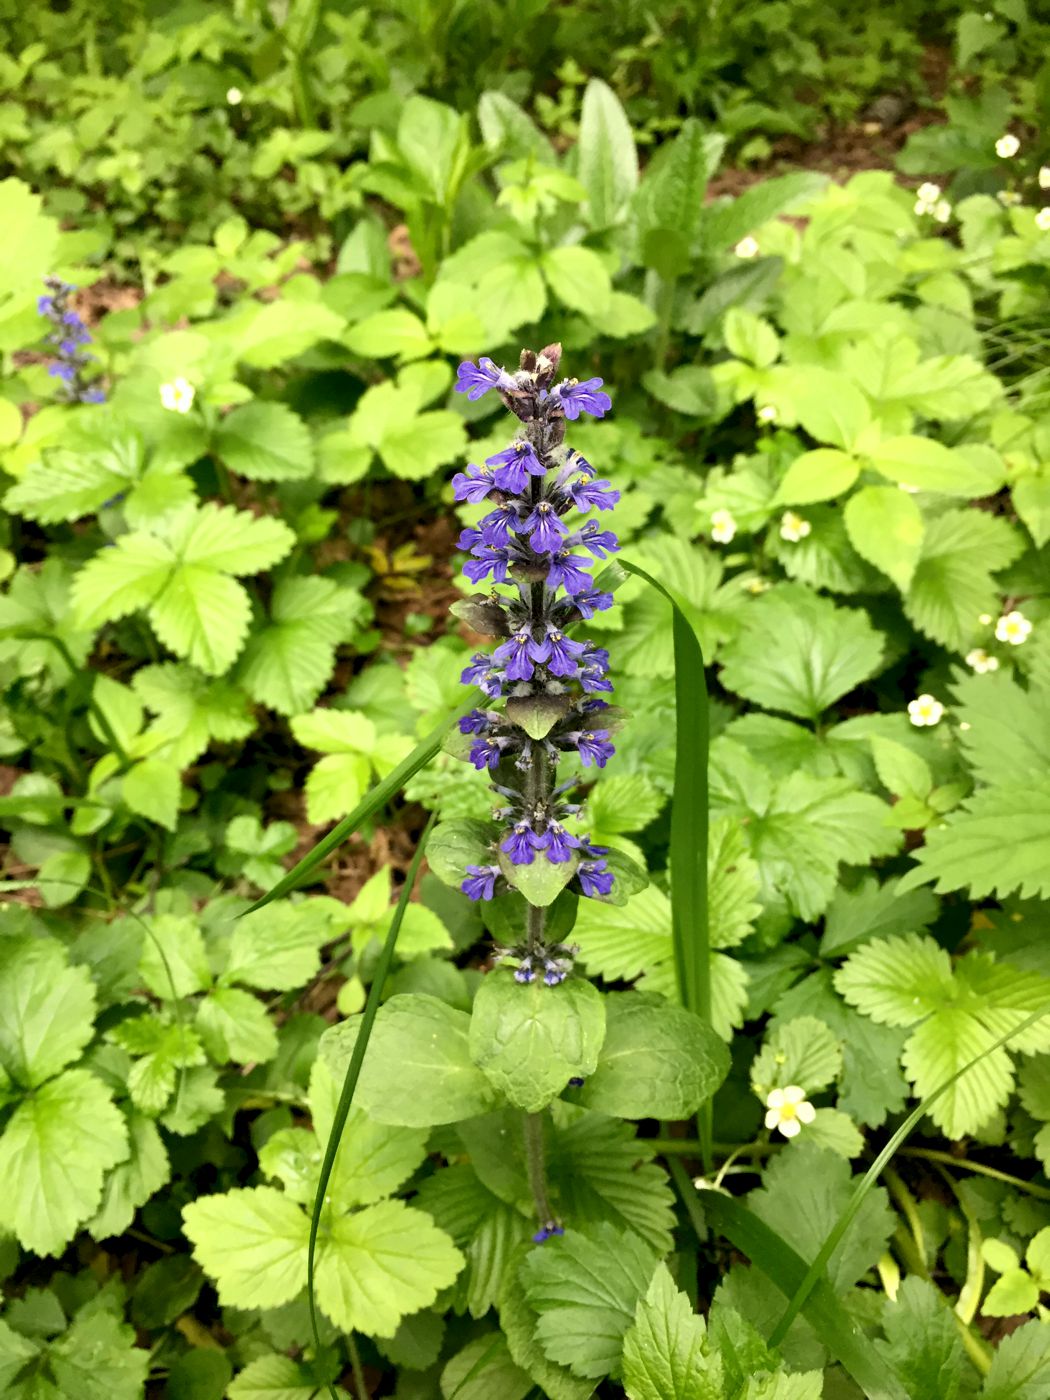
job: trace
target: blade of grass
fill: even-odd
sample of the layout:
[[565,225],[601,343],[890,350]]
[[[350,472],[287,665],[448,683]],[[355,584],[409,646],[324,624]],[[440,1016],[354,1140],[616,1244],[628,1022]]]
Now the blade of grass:
[[[674,1159],[668,1164],[690,1220],[702,1241],[706,1235],[706,1224],[714,1227],[761,1269],[785,1296],[806,1275],[807,1267],[802,1257],[738,1200],[713,1190],[696,1191],[681,1163]],[[821,1277],[808,1297],[802,1312],[821,1341],[859,1385],[867,1400],[908,1400],[907,1394],[825,1279]]]
[[[377,962],[358,1033],[344,1079],[324,1154],[312,1209],[308,1247],[308,1298],[312,1333],[317,1355],[322,1352],[315,1296],[315,1256],[321,1213],[345,1124],[349,1113],[385,983],[391,966],[400,929],[437,814],[432,813],[421,836],[399,897],[392,921]],[[332,1400],[339,1400],[331,1382],[325,1382]]]
[[790,1298],[788,1305],[769,1338],[769,1345],[777,1346],[822,1277],[829,1259],[860,1209],[867,1195],[888,1163],[933,1104],[941,1098],[963,1074],[1025,1029],[1050,1013],[1050,1004],[1034,1012],[954,1073],[919,1104],[897,1129],[872,1163],[855,1189],[851,1198]]
[[335,849],[399,791],[409,779],[437,754],[445,735],[454,723],[474,707],[472,700],[460,708],[440,724],[376,786],[372,788],[359,805],[312,848],[287,874],[242,913],[247,914],[260,909],[298,887]]
[[[712,1019],[710,946],[708,920],[708,782],[709,710],[704,658],[691,604],[636,564],[621,558],[622,568],[650,584],[671,604],[675,671],[676,735],[675,777],[671,813],[670,861],[673,942],[678,990],[683,1004],[710,1025]],[[713,1123],[710,1101],[699,1110],[698,1130],[705,1173],[713,1167]]]

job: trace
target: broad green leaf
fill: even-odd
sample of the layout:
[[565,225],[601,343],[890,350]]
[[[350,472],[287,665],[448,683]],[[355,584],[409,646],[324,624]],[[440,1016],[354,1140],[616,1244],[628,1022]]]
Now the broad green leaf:
[[1027,474],[1019,478],[1012,486],[1011,493],[1014,506],[1020,518],[1028,529],[1037,547],[1042,548],[1050,539],[1050,473],[1044,468],[1040,474]]
[[835,985],[840,994],[864,1013],[880,1023],[896,1026],[909,1026],[951,999],[953,978],[949,954],[930,938],[910,933],[871,941],[851,955],[835,975]]
[[621,104],[612,89],[599,78],[591,78],[586,87],[581,108],[579,137],[577,147],[577,174],[587,192],[589,220],[592,228],[601,230],[618,223],[638,183],[638,160],[630,124]]
[[701,240],[705,251],[716,254],[724,253],[744,237],[757,231],[761,226],[785,212],[811,200],[827,185],[827,177],[819,173],[805,171],[761,180],[733,199],[724,199],[708,206],[702,211]]
[[813,366],[777,372],[785,377],[779,385],[801,425],[816,440],[851,453],[872,418],[868,402],[863,393],[847,375]]
[[761,1050],[751,1064],[751,1080],[757,1096],[764,1100],[773,1087],[801,1086],[808,1096],[825,1088],[838,1076],[842,1067],[842,1044],[825,1023],[814,1016],[803,1016],[777,1022],[768,1034]]
[[[749,1194],[748,1207],[806,1259],[813,1257],[849,1200],[854,1182],[848,1162],[835,1153],[800,1139],[790,1150],[774,1157],[765,1171],[762,1187]],[[826,1275],[835,1291],[842,1294],[865,1273],[883,1249],[895,1224],[885,1191],[878,1187],[864,1201],[863,1207],[830,1259]]]
[[[358,1085],[356,1101],[377,1122],[413,1127],[445,1123],[486,1113],[494,1104],[496,1096],[484,1074],[472,1061],[468,1049],[470,1017],[436,998],[425,994],[400,994],[390,998],[377,1014]],[[321,1051],[329,1068],[338,1079],[344,1074],[361,1020],[355,1017],[328,1031],[322,1039]]]
[[1040,1286],[1024,1269],[1016,1268],[1003,1273],[995,1282],[982,1302],[981,1311],[986,1317],[1008,1317],[1028,1313],[1034,1309],[1040,1298]]
[[485,977],[477,991],[470,1020],[469,1047],[471,1058],[482,1070],[495,1091],[526,1112],[538,1113],[565,1088],[571,1077],[585,1077],[594,1073],[605,1030],[605,1008],[600,994],[591,983],[574,978],[548,988],[539,975],[530,984],[519,984],[509,970],[496,970]]
[[345,931],[348,923],[345,905],[333,899],[316,896],[295,901],[283,900],[269,906],[266,915],[260,910],[247,912],[234,924],[230,940],[226,967],[219,980],[224,984],[235,982],[262,989],[290,990],[302,986],[312,978],[320,964],[320,948]]
[[875,1344],[903,1383],[911,1400],[954,1400],[960,1393],[965,1367],[965,1354],[956,1321],[940,1291],[930,1281],[911,1275],[904,1280],[895,1299],[887,1304],[881,1321],[888,1341]]
[[295,1361],[285,1355],[267,1354],[255,1358],[238,1373],[227,1389],[228,1400],[315,1400],[320,1393],[320,1386],[304,1363]]
[[169,1001],[191,995],[211,985],[211,974],[200,928],[193,915],[162,914],[147,918],[147,935],[143,941],[140,963],[140,972],[149,990],[160,999]]
[[105,502],[129,490],[142,476],[146,460],[143,440],[135,429],[106,413],[101,420],[74,420],[62,446],[43,448],[39,459],[6,493],[3,504],[7,510],[44,524],[70,521],[97,511]]
[[975,901],[994,893],[1002,897],[1017,891],[1023,898],[1050,897],[1050,865],[1045,854],[1050,843],[1050,777],[1027,784],[1006,784],[981,790],[945,819],[944,823],[927,831],[924,845],[916,853],[917,864],[901,881],[902,892],[931,881],[938,893],[967,887]]
[[110,1311],[85,1306],[62,1336],[51,1343],[48,1349],[48,1367],[56,1382],[56,1395],[77,1396],[79,1400],[136,1400],[143,1394],[149,1365],[149,1354],[143,1349],[135,1346],[135,1330]]
[[469,819],[439,822],[428,843],[427,860],[431,870],[447,885],[458,888],[463,878],[467,864],[492,864],[496,837],[499,830],[495,823]]
[[975,775],[985,783],[1022,785],[1034,779],[1050,776],[1050,689],[1031,687],[1025,690],[1009,672],[1001,670],[995,674],[969,675],[955,681],[956,714],[959,721],[958,740]]
[[532,1378],[513,1362],[506,1341],[498,1331],[489,1331],[471,1341],[447,1361],[441,1373],[441,1394],[444,1400],[524,1400],[534,1388]]
[[93,1037],[96,997],[93,982],[85,967],[70,966],[61,944],[51,939],[6,937],[0,941],[0,1066],[16,1083],[31,1089],[43,1084],[77,1057]]
[[514,864],[506,853],[501,850],[497,853],[498,862],[503,875],[514,888],[520,891],[528,903],[540,907],[546,907],[552,904],[571,879],[579,862],[578,855],[574,851],[568,860],[557,862],[549,861],[543,853],[536,853],[533,861],[529,864]]
[[925,526],[921,513],[912,496],[894,487],[865,486],[848,500],[845,507],[844,518],[850,541],[859,554],[887,574],[903,592],[908,589],[920,556]]
[[414,359],[428,355],[433,347],[425,326],[413,313],[404,308],[390,308],[367,317],[345,332],[343,339],[349,349],[355,354],[371,359],[379,359],[397,356],[404,360]]
[[294,1300],[306,1284],[306,1248],[310,1222],[299,1205],[290,1197],[272,1187],[254,1187],[201,1197],[183,1207],[183,1228],[193,1247],[194,1256],[214,1282],[224,1305],[246,1308],[272,1308]]
[[179,768],[162,758],[146,758],[133,765],[123,777],[121,791],[124,802],[132,812],[146,817],[171,831],[175,830],[178,817],[181,780]]
[[465,453],[467,442],[463,421],[459,415],[446,410],[435,410],[419,414],[410,420],[389,427],[378,444],[378,452],[384,464],[396,477],[419,482],[430,477],[441,467],[453,462]]
[[727,346],[732,354],[759,368],[766,368],[776,360],[779,352],[779,341],[775,331],[768,321],[742,308],[733,306],[727,311],[724,324],[724,334]]
[[313,448],[309,432],[300,417],[284,404],[257,400],[234,409],[220,422],[215,435],[215,448],[231,471],[250,480],[281,481],[300,479],[310,475],[313,467]]
[[638,1302],[633,1323],[623,1339],[623,1382],[630,1400],[723,1400],[723,1380],[721,1360],[717,1353],[709,1354],[705,1324],[685,1295],[676,1288],[666,1264],[657,1265],[645,1297]]
[[577,1376],[592,1378],[619,1374],[624,1336],[634,1320],[636,1305],[647,1289],[657,1262],[657,1254],[634,1235],[620,1233],[607,1223],[584,1231],[571,1229],[526,1256],[520,1268],[528,1301],[540,1316],[535,1336],[549,1360],[567,1366]]
[[891,794],[899,795],[912,794],[919,797],[927,796],[935,784],[928,763],[905,745],[879,735],[874,735],[871,740],[873,757],[880,782]]
[[232,1061],[242,1064],[264,1063],[277,1055],[278,1043],[276,1029],[263,1003],[246,991],[231,987],[216,987],[198,1005],[196,1024],[203,1043],[213,1061],[220,1064]]
[[23,1248],[41,1255],[60,1255],[75,1233],[100,1207],[105,1173],[129,1155],[126,1122],[102,1082],[85,1069],[69,1069],[39,1087],[18,1105],[0,1137],[0,1226],[16,1236]]
[[794,505],[825,501],[844,494],[855,483],[860,471],[860,462],[847,452],[832,448],[822,448],[803,453],[792,462],[774,497],[774,503]]
[[229,344],[240,361],[256,368],[270,368],[293,359],[322,339],[338,339],[344,327],[343,318],[319,302],[283,299],[266,303],[252,302],[242,303],[237,313],[222,323],[223,339]]
[[611,993],[606,996],[606,1035],[596,1067],[580,1091],[579,1101],[588,1108],[620,1117],[674,1119],[686,1118],[711,1097],[729,1072],[729,1055],[718,1035],[695,1014],[653,995],[634,993]]
[[436,1228],[426,1214],[400,1201],[386,1200],[351,1214],[330,1219],[319,1240],[317,1270],[317,1297],[323,1311],[340,1329],[361,1331],[378,1338],[394,1335],[403,1316],[432,1305],[441,1290],[453,1283],[465,1260],[444,1232]]
[[526,1296],[520,1265],[536,1252],[533,1245],[522,1245],[509,1263],[502,1280],[498,1304],[500,1325],[513,1358],[518,1365],[525,1369],[549,1400],[588,1400],[594,1390],[594,1382],[580,1379],[567,1368],[551,1360],[543,1348],[537,1335],[538,1315]]
[[740,633],[726,649],[722,678],[725,686],[759,704],[813,720],[837,700],[877,671],[883,658],[883,640],[862,611],[841,608],[799,584],[787,584],[759,597],[746,611]]
[[983,1400],[1040,1400],[1050,1379],[1050,1336],[1042,1321],[1033,1321],[1020,1327],[1002,1339],[995,1349],[981,1395]]
[[1002,484],[1001,478],[977,469],[964,454],[954,451],[931,439],[908,435],[883,440],[871,451],[871,463],[878,472],[892,480],[921,490],[968,498],[993,494]]
[[[352,1107],[340,1144],[332,1179],[331,1193],[341,1206],[371,1204],[395,1192],[426,1159],[428,1129],[380,1124],[370,1120],[361,1109]],[[315,1178],[321,1157],[321,1147],[330,1137],[339,1097],[340,1086],[324,1061],[318,1059],[310,1075],[309,1100],[315,1137],[315,1152],[311,1177]],[[309,1185],[309,1197],[313,1195],[314,1183],[312,1178]]]
[[578,245],[554,247],[541,255],[540,264],[545,279],[557,298],[566,306],[588,315],[600,316],[608,309],[612,291],[609,275],[600,257],[591,249]]
[[980,614],[998,612],[1000,594],[991,574],[1011,563],[1022,550],[1021,539],[1013,527],[1001,517],[975,509],[951,509],[928,522],[919,560],[904,604],[909,620],[926,635],[956,652],[964,652],[976,636]]
[[147,1202],[170,1179],[171,1171],[167,1152],[156,1125],[152,1119],[133,1111],[127,1117],[130,1154],[106,1176],[99,1211],[85,1226],[95,1239],[101,1240],[122,1235],[132,1224],[136,1210]]

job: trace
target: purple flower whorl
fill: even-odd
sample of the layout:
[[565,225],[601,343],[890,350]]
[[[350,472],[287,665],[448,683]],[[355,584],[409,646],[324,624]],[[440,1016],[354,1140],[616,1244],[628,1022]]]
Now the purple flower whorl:
[[[514,442],[479,466],[472,464],[453,478],[456,500],[492,506],[476,527],[464,530],[458,543],[470,554],[463,571],[475,584],[488,577],[513,589],[469,599],[474,618],[484,616],[486,633],[504,638],[490,654],[478,653],[463,673],[463,683],[478,685],[489,703],[459,721],[461,733],[472,736],[469,758],[479,770],[493,770],[500,805],[494,815],[505,825],[489,864],[470,867],[460,887],[471,899],[491,899],[503,887],[518,885],[529,901],[529,884],[538,874],[593,898],[609,894],[613,881],[603,849],[568,831],[561,822],[578,811],[553,779],[562,755],[577,752],[585,766],[603,767],[613,752],[605,702],[594,693],[612,691],[605,649],[567,635],[577,624],[611,605],[613,596],[594,587],[593,564],[619,548],[616,536],[596,522],[571,518],[613,508],[620,497],[582,455],[564,442],[566,421],[585,413],[601,418],[612,405],[600,379],[555,381],[561,357],[560,344],[537,353],[523,350],[518,371],[511,373],[486,358],[460,365],[456,389],[474,400],[493,388],[521,424]],[[539,953],[540,943],[532,936],[522,968],[530,974],[536,957],[548,986],[562,980],[568,967]],[[502,710],[488,705],[503,700]]]
[[88,367],[96,358],[83,347],[91,343],[91,337],[80,316],[70,305],[70,296],[77,288],[51,276],[44,279],[48,292],[38,298],[38,310],[53,326],[46,339],[52,347],[55,358],[49,368],[49,374],[61,382],[64,398],[70,401],[86,403],[102,403],[105,396],[99,384],[87,384],[83,376]]

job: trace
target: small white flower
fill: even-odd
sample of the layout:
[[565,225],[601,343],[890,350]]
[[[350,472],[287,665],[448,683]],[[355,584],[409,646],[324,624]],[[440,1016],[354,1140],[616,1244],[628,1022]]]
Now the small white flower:
[[1001,190],[997,192],[997,198],[1004,207],[1015,207],[1021,204],[1021,196],[1017,191],[1009,190]]
[[996,624],[995,635],[997,640],[1014,645],[1020,645],[1025,642],[1033,629],[1033,624],[1019,611],[1015,610],[1000,617]]
[[749,235],[739,241],[735,246],[734,251],[737,257],[746,259],[755,257],[759,252],[759,246],[757,241],[753,236]]
[[898,482],[898,488],[908,494],[917,494],[920,488],[909,483],[903,482]]
[[983,613],[978,616],[978,623],[983,626],[990,626],[993,621],[992,615],[988,613]]
[[1038,173],[1038,184],[1041,189],[1050,189],[1050,166],[1042,166]]
[[917,200],[928,205],[934,205],[941,195],[941,187],[935,183],[931,182],[925,182],[918,187],[917,193]]
[[744,585],[745,590],[749,593],[755,595],[759,595],[770,589],[772,585],[768,580],[760,577],[755,577],[748,580]]
[[799,1134],[802,1125],[812,1123],[817,1115],[814,1106],[806,1100],[804,1089],[796,1084],[781,1088],[772,1089],[766,1099],[765,1127],[770,1130],[779,1130],[784,1137],[791,1138]]
[[726,509],[719,509],[712,512],[710,535],[712,540],[721,544],[728,544],[734,538],[737,528],[737,524],[731,513]]
[[972,728],[970,722],[965,721],[961,721],[958,727],[961,732],[968,731]]
[[924,694],[909,702],[907,709],[911,723],[917,727],[934,726],[940,721],[944,713],[944,705],[931,695]]
[[948,200],[939,200],[933,207],[933,215],[936,221],[942,224],[948,222],[951,217],[952,211],[952,206]]
[[1020,140],[1012,133],[1006,133],[995,142],[995,150],[998,157],[1008,159],[1016,155],[1020,148]]
[[1040,231],[1045,232],[1050,231],[1050,205],[1040,209],[1035,216],[1035,222],[1036,226]]
[[243,99],[243,92],[235,86],[231,86],[226,93],[226,100],[229,105],[234,106],[239,105]]
[[794,512],[789,510],[784,512],[781,521],[779,531],[780,537],[786,541],[794,543],[798,542],[811,533],[811,523]]
[[1000,665],[999,659],[993,655],[989,655],[983,648],[975,648],[968,653],[965,659],[967,664],[978,674],[982,674],[997,671]]
[[758,409],[757,415],[758,421],[765,423],[774,423],[777,419],[777,411],[774,405],[765,405]]
[[160,385],[160,397],[162,405],[166,409],[183,414],[189,412],[193,404],[195,396],[195,390],[193,385],[183,377],[179,376],[171,382]]

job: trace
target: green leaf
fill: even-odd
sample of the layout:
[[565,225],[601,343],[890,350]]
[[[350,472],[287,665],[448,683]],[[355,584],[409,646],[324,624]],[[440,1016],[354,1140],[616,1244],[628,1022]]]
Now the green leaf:
[[901,881],[902,892],[931,881],[939,893],[968,887],[975,901],[996,892],[1001,898],[1016,891],[1024,898],[1050,896],[1050,868],[1044,854],[1050,841],[1050,777],[1027,784],[1005,784],[980,791],[947,817],[943,824],[927,831],[925,845],[916,852],[917,864]]
[[596,1067],[580,1091],[579,1102],[590,1109],[626,1118],[681,1119],[694,1112],[711,1097],[729,1072],[729,1054],[714,1030],[685,1008],[675,1006],[654,995],[628,992],[606,995],[606,1035]]
[[952,1400],[960,1394],[965,1365],[965,1354],[956,1322],[942,1294],[927,1280],[911,1276],[903,1281],[895,1299],[887,1304],[883,1314],[883,1327],[888,1341],[876,1344],[905,1387],[910,1400]]
[[239,1372],[227,1389],[228,1400],[314,1400],[321,1388],[305,1364],[283,1355],[267,1354],[255,1358]]
[[570,1078],[590,1076],[595,1070],[605,1030],[605,1010],[601,995],[592,984],[575,978],[548,988],[539,977],[529,984],[518,984],[509,969],[492,972],[482,980],[475,997],[469,1031],[469,1049],[472,1060],[480,1067],[495,1091],[526,1112],[538,1113],[565,1088]]
[[[400,994],[390,998],[377,1015],[358,1084],[357,1101],[376,1122],[407,1126],[424,1126],[455,1121],[487,1112],[495,1103],[495,1095],[483,1072],[472,1062],[468,1047],[470,1017],[436,998],[425,994]],[[361,1020],[355,1017],[325,1033],[320,1049],[331,1072],[340,1078],[345,1070]]]
[[811,366],[778,372],[785,377],[782,387],[794,412],[807,432],[819,442],[828,443],[847,452],[853,451],[863,431],[870,424],[871,414],[867,399],[850,377],[842,373]]
[[278,1044],[276,1030],[262,1002],[248,992],[237,988],[221,987],[212,989],[199,1005],[197,1015],[197,1027],[209,1056],[215,1063],[222,1064],[232,1060],[241,1064],[264,1063],[277,1055]]
[[141,435],[129,425],[105,412],[98,420],[73,421],[62,447],[46,447],[21,479],[4,496],[4,509],[44,524],[67,522],[95,512],[109,499],[127,491],[141,479],[145,466],[145,451]]
[[226,967],[219,980],[223,983],[236,982],[262,989],[293,990],[309,982],[320,966],[320,947],[344,933],[349,921],[342,901],[316,896],[296,901],[282,900],[261,917],[261,911],[250,910],[235,923],[230,939]]
[[763,179],[735,198],[708,205],[702,212],[701,237],[705,251],[719,253],[728,250],[747,234],[752,234],[764,224],[785,212],[813,199],[827,185],[827,177],[816,172],[796,172],[788,175]]
[[539,1315],[536,1338],[549,1360],[568,1366],[575,1375],[590,1378],[619,1374],[624,1335],[633,1322],[637,1302],[645,1294],[657,1262],[656,1254],[633,1234],[622,1234],[606,1223],[585,1231],[569,1229],[526,1256],[521,1266],[521,1276],[529,1303]]
[[[867,1400],[909,1400],[896,1377],[890,1374],[871,1343],[837,1298],[820,1270],[800,1308],[824,1345],[857,1383]],[[807,1278],[807,1263],[779,1234],[737,1200],[717,1192],[704,1189],[698,1199],[709,1222],[752,1260],[786,1297],[791,1290],[797,1297]],[[823,1154],[828,1161],[836,1161],[848,1171],[848,1166],[830,1154]],[[789,1156],[798,1161],[798,1147]],[[686,1189],[692,1186],[685,1177]]]
[[820,952],[824,958],[847,953],[864,941],[924,928],[934,920],[939,903],[929,891],[918,890],[902,895],[897,882],[881,883],[867,876],[853,889],[839,888],[827,911]]
[[928,438],[907,435],[882,440],[871,452],[871,463],[878,472],[892,480],[921,490],[968,498],[992,494],[1001,484],[1001,479],[992,479],[972,465],[965,455]]
[[161,538],[140,532],[119,537],[112,549],[101,551],[78,572],[73,585],[74,605],[84,626],[96,626],[146,606],[160,640],[212,676],[226,671],[242,648],[250,615],[249,595],[230,575],[255,572],[273,565],[291,549],[295,537],[285,523],[209,503],[199,508],[186,508],[157,523]]
[[70,967],[62,946],[56,940],[7,937],[0,941],[0,1066],[17,1083],[31,1089],[44,1083],[78,1057],[93,1036],[96,1001],[94,985],[86,968],[79,966]]
[[919,560],[905,602],[905,612],[911,622],[930,638],[957,652],[965,651],[975,634],[980,613],[997,613],[1001,596],[991,574],[1011,563],[1021,551],[1021,537],[1005,519],[976,509],[952,509],[928,522]]
[[458,889],[463,878],[467,864],[491,864],[498,829],[495,823],[469,819],[440,822],[429,841],[427,858],[430,868],[445,884]]
[[344,327],[343,318],[319,302],[283,299],[266,303],[252,301],[242,302],[237,312],[222,323],[223,338],[230,344],[240,361],[253,367],[270,368],[295,358],[320,340],[338,338]]
[[102,1082],[84,1069],[69,1069],[40,1087],[18,1105],[0,1137],[0,1226],[18,1238],[23,1248],[42,1255],[59,1255],[81,1225],[97,1211],[102,1197],[104,1174],[128,1155],[128,1137],[124,1119]]
[[578,143],[576,149],[578,178],[587,191],[588,201],[587,210],[591,227],[600,230],[618,223],[638,183],[638,160],[630,123],[616,95],[606,83],[596,77],[587,83],[582,102]]
[[574,851],[567,860],[559,862],[549,861],[543,853],[537,853],[531,864],[515,864],[504,851],[499,850],[496,855],[503,875],[511,885],[523,895],[527,902],[535,906],[544,907],[551,905],[574,875],[580,858]]
[[934,787],[934,780],[928,764],[917,754],[903,744],[876,734],[871,739],[872,752],[879,780],[888,791],[898,796],[907,795],[926,797]]
[[1013,484],[1011,491],[1013,503],[1018,515],[1028,529],[1037,547],[1042,548],[1050,539],[1050,474],[1044,469],[1040,475],[1028,474],[1021,477]]
[[176,830],[181,790],[180,770],[173,764],[161,758],[146,758],[133,765],[123,777],[121,791],[124,802],[132,812],[144,816],[171,831]]
[[743,308],[733,306],[727,311],[723,330],[727,347],[733,355],[759,368],[765,368],[774,363],[779,353],[779,341],[775,331],[768,321]]
[[520,1263],[533,1254],[535,1247],[522,1245],[506,1269],[499,1297],[500,1324],[513,1359],[529,1374],[549,1400],[587,1400],[594,1392],[594,1382],[578,1379],[569,1369],[550,1360],[541,1345],[537,1335],[538,1314],[529,1303],[520,1273]]
[[726,649],[722,675],[724,685],[756,703],[814,721],[829,706],[878,670],[883,658],[883,639],[861,611],[841,608],[799,584],[786,584],[759,597],[747,608],[739,635]]
[[109,1311],[84,1307],[66,1332],[48,1347],[48,1366],[55,1380],[58,1395],[78,1396],[78,1400],[137,1400],[142,1394],[150,1364],[148,1352],[136,1346],[134,1330]]
[[443,1231],[438,1230],[424,1213],[399,1201],[388,1200],[331,1220],[319,1241],[317,1272],[317,1298],[324,1312],[340,1329],[361,1331],[376,1337],[392,1337],[404,1315],[432,1305],[440,1291],[453,1283],[465,1260]]
[[[359,1108],[352,1108],[348,1118],[336,1159],[330,1192],[341,1205],[369,1205],[395,1192],[426,1159],[428,1129],[386,1125],[374,1122]],[[336,1115],[341,1086],[323,1060],[317,1060],[310,1075],[309,1102],[315,1136],[314,1170],[320,1163],[320,1145],[328,1142]],[[313,1196],[315,1170],[308,1184],[308,1198]]]
[[1022,785],[1031,780],[1050,776],[1050,688],[1024,690],[1007,671],[984,675],[969,675],[955,681],[954,689],[957,700],[958,740],[975,775],[986,783]]
[[920,556],[925,528],[921,512],[911,495],[893,487],[865,486],[847,501],[844,514],[845,522],[850,541],[860,555],[888,575],[902,592],[907,591]]
[[122,1235],[132,1223],[137,1209],[142,1206],[170,1180],[171,1172],[167,1151],[156,1126],[152,1119],[132,1111],[127,1117],[130,1153],[126,1160],[119,1163],[106,1177],[99,1211],[85,1226],[95,1239],[101,1240]]
[[1006,1317],[1027,1313],[1034,1309],[1039,1300],[1040,1290],[1035,1280],[1024,1269],[1016,1268],[1005,1272],[996,1280],[982,1304],[981,1311],[985,1316]]
[[1001,1340],[995,1349],[981,1395],[983,1400],[1041,1400],[1050,1377],[1050,1335],[1042,1321],[1032,1321],[1011,1332]]
[[693,1308],[685,1294],[676,1289],[666,1265],[662,1263],[657,1266],[645,1297],[638,1302],[633,1323],[623,1339],[623,1377],[625,1389],[632,1400],[723,1400],[723,1381],[721,1360],[717,1353],[709,1354],[704,1320]]
[[855,483],[860,471],[860,462],[848,453],[834,448],[819,448],[802,454],[791,463],[773,498],[773,504],[806,504],[828,500],[843,494]]
[[461,457],[466,450],[467,440],[463,420],[459,415],[447,410],[436,410],[419,414],[387,428],[378,444],[378,452],[384,464],[395,476],[412,481],[420,481],[432,476],[437,470]]
[[147,918],[147,935],[143,942],[140,963],[140,972],[149,990],[162,1000],[179,999],[205,989],[211,983],[211,973],[199,925],[192,915],[161,914]]
[[540,264],[545,279],[557,298],[566,306],[586,314],[602,315],[608,308],[612,290],[609,275],[601,258],[591,249],[578,245],[554,247],[541,255]]
[[353,636],[367,616],[367,603],[358,591],[340,587],[331,579],[314,576],[285,578],[277,585],[271,602],[271,624],[250,637],[236,675],[254,699],[286,715],[300,715],[316,702],[332,674],[337,646]]
[[533,1389],[533,1382],[529,1374],[516,1365],[510,1355],[506,1341],[498,1331],[489,1331],[477,1337],[449,1359],[441,1373],[441,1394],[444,1400],[524,1400]]
[[404,308],[393,308],[380,311],[362,320],[345,332],[343,339],[348,348],[355,354],[372,360],[398,356],[403,360],[415,359],[428,355],[433,347],[425,326],[413,313]]
[[675,1202],[665,1172],[652,1160],[656,1146],[636,1136],[632,1124],[560,1103],[555,1111],[554,1132],[548,1132],[546,1145],[549,1180],[564,1217],[578,1225],[598,1225],[604,1222],[636,1233],[662,1255],[672,1247]]
[[215,1283],[223,1305],[253,1308],[279,1307],[295,1298],[306,1284],[306,1249],[310,1223],[299,1205],[286,1194],[266,1186],[231,1191],[200,1198],[183,1207],[183,1229],[193,1245],[194,1256]]
[[232,410],[219,424],[215,436],[215,448],[231,471],[250,480],[285,481],[308,477],[313,469],[313,447],[309,432],[301,418],[284,404],[256,400]]
[[842,1069],[842,1047],[839,1040],[823,1021],[814,1016],[801,1016],[785,1021],[778,1021],[768,1034],[761,1050],[751,1065],[751,1082],[758,1097],[765,1100],[772,1088],[799,1084],[808,1096],[825,1088],[836,1079]]
[[[763,1186],[748,1195],[749,1209],[805,1258],[813,1258],[849,1200],[854,1185],[849,1163],[835,1153],[802,1140],[770,1161],[763,1178]],[[854,1284],[880,1255],[894,1227],[894,1217],[885,1192],[880,1187],[866,1197],[860,1212],[828,1261],[827,1276],[834,1290],[841,1294]]]

